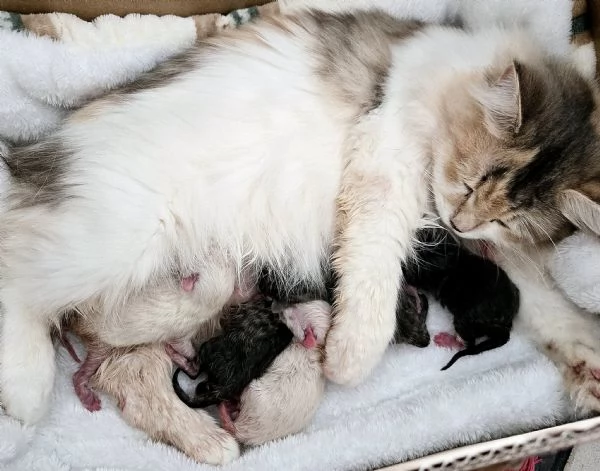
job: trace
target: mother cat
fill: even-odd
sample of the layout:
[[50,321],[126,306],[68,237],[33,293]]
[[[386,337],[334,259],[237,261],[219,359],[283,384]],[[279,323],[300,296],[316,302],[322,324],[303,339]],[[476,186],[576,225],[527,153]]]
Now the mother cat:
[[1,342],[0,391],[8,413],[27,422],[36,422],[46,409],[54,378],[54,353],[48,331],[67,311],[92,305],[112,319],[126,315],[127,300],[174,273],[199,273],[197,285],[212,301],[192,319],[143,317],[126,320],[140,344],[175,339],[188,334],[227,303],[235,287],[267,265],[287,284],[321,282],[323,261],[331,255],[337,280],[334,322],[326,344],[326,369],[331,380],[351,385],[361,381],[378,361],[393,334],[396,298],[401,277],[400,263],[411,250],[412,236],[429,204],[429,174],[435,206],[444,222],[465,237],[485,238],[501,245],[561,238],[574,224],[598,230],[600,160],[595,88],[569,62],[547,56],[525,32],[496,30],[476,32],[396,21],[382,13],[343,15],[313,13],[265,21],[196,47],[152,71],[132,85],[90,103],[69,117],[60,129],[37,144],[14,149],[6,159],[15,179],[2,225],[2,280],[0,299],[5,309]]

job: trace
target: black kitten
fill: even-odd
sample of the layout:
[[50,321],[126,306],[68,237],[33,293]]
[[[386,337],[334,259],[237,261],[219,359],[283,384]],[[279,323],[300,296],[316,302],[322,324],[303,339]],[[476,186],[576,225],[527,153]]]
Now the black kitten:
[[[430,336],[426,326],[426,319],[428,308],[427,296],[410,286],[407,286],[398,298],[396,313],[397,322],[394,337],[394,343],[407,343],[422,348],[428,346],[430,342]],[[276,278],[266,267],[259,278],[258,286],[261,293],[272,298],[285,305],[305,302],[321,298],[331,304],[334,298],[334,288],[335,282],[332,274],[324,275],[325,282],[323,286],[306,286],[300,284],[286,291],[282,290]]]
[[[416,249],[416,259],[406,264],[405,271],[406,282],[431,293],[454,317],[454,326],[457,333],[465,342],[466,348],[456,354],[442,370],[449,368],[460,358],[467,355],[475,355],[502,346],[508,342],[514,318],[519,310],[519,290],[500,267],[488,260],[475,255],[465,249],[443,229],[422,229],[417,234],[419,243]],[[478,344],[477,339],[487,337]]]
[[[466,343],[466,349],[456,354],[443,369],[447,369],[462,356],[478,354],[501,346],[508,342],[514,318],[519,308],[519,291],[502,269],[492,262],[473,254],[463,247],[444,229],[427,228],[416,232],[417,244],[414,257],[403,265],[404,285],[399,293],[396,315],[396,329],[393,340],[398,343],[406,343],[425,348],[431,340],[426,327],[428,304],[427,299],[421,291],[428,292],[453,314],[455,330]],[[291,303],[323,298],[331,303],[334,297],[334,282],[331,273],[323,277],[327,280],[324,286],[310,287],[299,285],[290,291],[282,292],[274,276],[265,268],[259,281],[259,289],[264,293],[280,301]],[[475,341],[486,336],[480,344]]]
[[264,298],[230,308],[221,321],[222,332],[198,347],[197,358],[199,365],[199,374],[203,373],[207,375],[206,380],[199,383],[196,388],[194,397],[190,397],[180,386],[178,381],[179,369],[173,374],[173,386],[178,397],[189,407],[200,408],[219,403],[225,400],[237,400],[242,392],[251,381],[262,376],[277,356],[292,342],[293,334],[281,320],[279,314],[272,311],[272,300]]
[[423,293],[412,286],[405,286],[401,292],[398,298],[396,310],[396,326],[393,341],[396,343],[407,343],[422,348],[427,347],[430,342],[430,335],[427,329],[426,322],[428,307],[428,302],[427,298]]

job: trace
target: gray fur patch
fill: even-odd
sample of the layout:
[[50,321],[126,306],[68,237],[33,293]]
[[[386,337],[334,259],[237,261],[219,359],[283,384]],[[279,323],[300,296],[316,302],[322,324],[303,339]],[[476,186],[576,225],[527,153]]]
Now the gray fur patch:
[[65,179],[69,162],[72,157],[72,152],[68,150],[57,137],[51,137],[44,141],[29,145],[16,147],[9,151],[7,155],[2,156],[18,188],[14,195],[18,200],[16,204],[20,207],[27,207],[46,204],[54,206],[70,197]]
[[113,94],[120,95],[124,95],[133,94],[144,90],[151,89],[160,88],[168,85],[182,75],[197,68],[199,60],[203,52],[208,48],[212,47],[211,44],[198,41],[196,45],[186,51],[175,56],[158,65],[156,68],[144,73],[136,80],[117,89]]
[[320,61],[317,72],[326,85],[328,93],[338,99],[345,105],[354,108],[358,116],[364,114],[380,105],[385,94],[385,86],[391,61],[391,52],[390,47],[394,42],[408,38],[423,28],[423,24],[416,21],[400,21],[380,11],[359,12],[352,14],[333,14],[314,11],[310,15],[316,26],[316,52]]

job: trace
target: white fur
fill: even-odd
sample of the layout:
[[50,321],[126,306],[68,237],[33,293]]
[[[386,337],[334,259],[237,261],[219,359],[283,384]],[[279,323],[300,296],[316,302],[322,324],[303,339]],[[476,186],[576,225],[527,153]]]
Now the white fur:
[[566,387],[577,406],[586,412],[600,410],[600,332],[600,324],[595,316],[585,312],[566,298],[557,288],[548,271],[554,253],[551,248],[540,250],[527,254],[525,261],[522,254],[507,253],[499,255],[496,260],[520,289],[520,308],[517,322],[528,330],[529,335],[538,345],[555,363],[561,372],[565,381]]
[[322,399],[325,389],[325,378],[321,367],[322,354],[320,349],[308,349],[297,343],[293,343],[277,357],[264,375],[260,378],[251,382],[242,394],[240,401],[240,415],[234,422],[235,431],[234,436],[243,444],[258,445],[299,432],[310,423]]
[[224,305],[229,303],[235,288],[235,273],[232,268],[226,264],[201,263],[198,268],[202,273],[202,283],[197,282],[192,291],[187,292],[182,289],[179,278],[173,277],[161,279],[159,283],[135,294],[117,309],[113,310],[102,309],[102,306],[92,306],[89,311],[80,308],[80,313],[86,317],[86,328],[102,342],[115,347],[123,347],[155,342],[169,342],[175,339],[189,339],[201,328],[205,321],[220,313]]
[[191,19],[164,17],[160,18],[149,15],[142,17],[130,15],[126,18],[106,17],[93,25],[80,20],[61,30],[71,41],[61,42],[20,32],[0,30],[0,55],[4,58],[0,67],[0,138],[18,141],[26,141],[38,138],[57,126],[65,115],[65,109],[72,108],[87,99],[134,79],[142,72],[153,68],[160,62],[192,45],[196,37],[195,25]]
[[[223,467],[227,471],[311,471],[323,469],[341,471],[378,467],[445,449],[554,425],[571,419],[569,404],[565,398],[560,374],[549,360],[533,348],[521,332],[515,331],[507,345],[484,354],[463,359],[446,372],[439,370],[455,352],[432,345],[424,349],[403,345],[390,347],[371,377],[354,389],[327,384],[325,397],[310,425],[301,433],[245,450],[240,458]],[[92,414],[85,410],[74,393],[71,377],[77,366],[64,350],[59,348],[56,386],[50,413],[37,427],[27,427],[0,413],[0,467],[12,470],[105,469],[117,471],[156,469],[190,471],[214,471],[214,467],[196,463],[172,447],[148,439],[146,434],[128,425],[113,398],[102,394],[102,410]],[[453,318],[435,303],[431,303],[427,324],[432,335],[451,328]],[[187,429],[177,428],[200,453],[204,437],[189,432],[198,430],[195,420],[186,419]],[[153,427],[157,427],[159,417],[147,408],[140,411]],[[199,412],[188,409],[189,415]]]
[[[321,277],[321,262],[332,242],[336,199],[345,161],[344,182],[360,204],[341,233],[335,264],[341,269],[337,313],[327,344],[326,372],[339,383],[354,384],[365,377],[381,357],[393,332],[401,258],[406,256],[425,204],[425,158],[436,133],[437,98],[454,76],[451,70],[465,73],[487,67],[496,56],[523,55],[531,43],[525,34],[496,30],[471,34],[438,28],[394,49],[387,98],[380,111],[361,121],[345,140],[351,123],[328,107],[324,89],[313,72],[312,35],[292,22],[292,35],[267,26],[260,29],[261,41],[240,41],[206,57],[211,67],[198,67],[167,86],[128,97],[124,106],[109,100],[94,104],[94,120],[85,108],[73,115],[55,135],[76,153],[67,180],[75,197],[54,208],[13,210],[5,216],[2,256],[5,269],[0,297],[7,311],[2,337],[0,384],[7,411],[31,423],[43,414],[52,386],[53,361],[47,327],[63,309],[93,300],[108,312],[119,309],[126,296],[168,272],[174,263],[184,272],[203,268],[202,261],[230,264],[239,275],[247,265],[259,260],[286,269],[289,279]],[[225,290],[200,273],[199,289]],[[376,204],[369,200],[372,190],[376,190]],[[155,331],[156,340],[164,338],[164,332]],[[23,336],[26,324],[31,333]]]
[[281,314],[282,320],[291,331],[296,339],[303,340],[305,336],[305,328],[311,327],[316,340],[319,344],[323,344],[331,323],[331,307],[327,302],[320,300],[316,300],[290,306],[284,309]]
[[[274,361],[263,376],[251,382],[241,395],[239,407],[239,415],[233,422],[233,434],[243,444],[258,445],[299,432],[305,428],[312,420],[322,399],[325,389],[325,378],[322,367],[322,347],[331,324],[331,308],[328,303],[318,300],[297,304],[286,308],[282,313],[283,320],[295,335],[294,341]],[[302,343],[306,327],[312,328],[317,344],[311,348],[306,348]]]
[[550,263],[551,273],[557,284],[570,300],[582,308],[594,313],[600,313],[600,239],[596,235],[583,232],[578,232],[559,243],[555,254]]
[[[7,410],[30,422],[39,418],[51,386],[51,378],[43,379],[41,371],[52,372],[53,358],[47,352],[50,338],[40,335],[29,337],[33,343],[17,341],[11,318],[31,323],[37,317],[41,323],[63,307],[99,296],[107,311],[118,309],[124,288],[141,288],[156,274],[168,269],[173,254],[178,256],[183,269],[198,265],[197,259],[214,259],[221,253],[229,254],[238,273],[246,263],[257,259],[283,263],[297,268],[297,276],[315,277],[332,230],[334,200],[339,178],[339,149],[344,128],[331,119],[319,102],[305,52],[300,43],[277,33],[266,37],[275,49],[261,48],[249,42],[211,58],[212,66],[209,73],[201,69],[162,91],[151,90],[133,100],[124,113],[106,111],[92,121],[78,122],[76,115],[58,134],[68,143],[85,142],[85,152],[79,152],[71,182],[88,182],[77,189],[77,197],[57,211],[32,211],[15,214],[11,224],[28,233],[21,241],[4,242],[4,262],[10,267],[1,293],[8,319],[3,331],[1,384]],[[30,363],[42,380],[39,385],[24,384],[16,379]],[[34,217],[44,233],[25,229]],[[35,400],[20,401],[23,389],[29,389]],[[211,281],[211,273],[200,275],[199,287]],[[228,93],[205,93],[210,90],[228,89]],[[229,289],[211,284],[214,290]],[[35,253],[26,249],[37,245]],[[157,330],[156,339],[164,335]]]

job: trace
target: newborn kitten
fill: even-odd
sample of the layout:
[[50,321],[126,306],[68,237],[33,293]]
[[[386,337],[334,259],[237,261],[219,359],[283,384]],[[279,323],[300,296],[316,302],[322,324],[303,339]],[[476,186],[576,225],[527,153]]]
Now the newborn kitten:
[[[271,308],[272,300],[268,298],[262,298],[228,309],[221,318],[221,333],[200,345],[197,352],[198,374],[205,374],[207,378],[196,385],[195,395],[190,398],[178,383],[179,368],[173,376],[173,387],[179,398],[189,407],[202,408],[227,400],[237,399],[245,387],[254,379],[262,376],[273,361],[291,342],[293,336],[291,331]],[[305,337],[304,331],[301,338]]]
[[405,285],[403,289],[399,292],[396,311],[396,325],[393,340],[393,342],[398,344],[405,343],[422,348],[427,347],[430,342],[430,335],[427,329],[426,322],[429,304],[426,296],[413,286]]
[[[414,259],[405,272],[406,281],[432,294],[454,317],[454,326],[457,333],[466,345],[466,349],[458,352],[442,370],[447,369],[462,356],[478,354],[503,345],[508,342],[514,319],[519,309],[519,290],[504,271],[494,263],[470,252],[443,229],[423,229],[417,232],[418,243]],[[457,343],[456,339],[449,338],[449,334],[440,334],[434,338],[434,342],[444,345]],[[483,336],[487,338],[476,344]]]
[[[212,418],[204,412],[191,409],[181,402],[173,390],[171,380],[173,372],[172,361],[161,344],[153,344],[127,348],[113,348],[91,379],[91,385],[94,389],[109,394],[115,398],[124,420],[130,425],[146,433],[150,438],[175,447],[197,462],[217,465],[230,461],[239,455],[239,446],[230,434],[218,426]],[[218,332],[218,322],[207,322],[198,334],[198,341],[203,341]]]
[[370,374],[393,336],[402,262],[408,255],[431,189],[441,219],[465,237],[487,238],[499,244],[539,242],[567,234],[574,224],[598,230],[598,128],[595,84],[583,77],[567,59],[548,56],[525,31],[503,29],[467,32],[454,28],[398,21],[382,13],[331,14],[310,12],[261,21],[198,45],[143,76],[138,82],[84,105],[38,143],[12,149],[6,159],[13,177],[2,222],[0,301],[4,308],[0,344],[0,388],[7,413],[30,424],[45,415],[56,368],[49,330],[70,309],[96,312],[115,323],[121,314],[128,318],[127,332],[144,332],[144,342],[169,341],[181,335],[181,318],[166,313],[160,320],[126,315],[121,308],[156,280],[175,272],[200,274],[196,286],[222,305],[184,318],[187,328],[218,313],[231,295],[232,285],[246,267],[271,266],[284,284],[321,283],[321,264],[332,256],[336,282],[334,322],[327,338],[325,370],[329,378],[341,384],[356,384]]
[[[275,360],[264,375],[250,383],[237,401],[223,403],[219,408],[223,428],[227,430],[243,444],[258,445],[301,431],[310,423],[323,397],[325,386],[325,379],[322,369],[322,349],[330,322],[330,306],[323,301],[313,301],[284,308],[281,316],[295,334],[294,341]],[[309,343],[298,340],[308,328],[314,335],[314,342]]]

